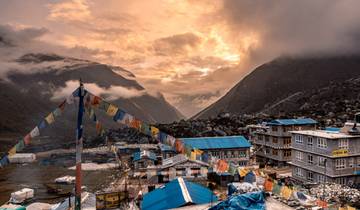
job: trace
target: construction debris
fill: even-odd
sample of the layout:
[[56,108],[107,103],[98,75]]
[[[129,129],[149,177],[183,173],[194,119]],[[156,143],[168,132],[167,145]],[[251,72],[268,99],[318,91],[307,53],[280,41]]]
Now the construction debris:
[[310,193],[315,197],[324,199],[327,202],[335,202],[348,201],[352,203],[359,202],[360,198],[360,191],[349,187],[334,183],[329,183],[325,184],[321,184],[314,188],[310,189]]

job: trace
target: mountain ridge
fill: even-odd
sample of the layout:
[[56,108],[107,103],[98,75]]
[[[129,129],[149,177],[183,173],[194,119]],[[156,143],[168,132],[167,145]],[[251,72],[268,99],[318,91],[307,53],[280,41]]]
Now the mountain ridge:
[[[299,92],[307,93],[312,90],[327,87],[333,82],[343,82],[350,79],[360,77],[360,55],[350,55],[348,56],[304,57],[281,57],[267,63],[263,64],[256,68],[233,87],[220,99],[208,107],[192,117],[192,119],[213,117],[222,112],[228,112],[234,114],[250,114],[263,113],[268,114],[281,113],[283,110],[272,109],[270,112],[266,109]],[[286,107],[283,109],[286,111]]]

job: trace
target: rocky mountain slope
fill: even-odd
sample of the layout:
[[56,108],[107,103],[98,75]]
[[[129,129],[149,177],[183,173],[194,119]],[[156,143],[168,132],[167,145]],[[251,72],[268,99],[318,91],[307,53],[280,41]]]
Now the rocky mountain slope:
[[[39,123],[42,118],[54,109],[64,99],[65,95],[69,93],[79,85],[77,81],[81,78],[85,84],[85,88],[89,88],[107,99],[117,105],[124,110],[147,122],[170,122],[178,120],[182,118],[181,114],[165,100],[161,94],[151,94],[140,85],[133,74],[119,67],[115,67],[93,62],[71,58],[50,54],[27,54],[14,61],[16,68],[8,72],[6,77],[0,78],[0,133],[4,135],[11,134],[23,135]],[[61,117],[60,122],[54,124],[48,133],[53,134],[52,130],[73,137],[75,134],[76,105],[68,105],[65,110],[65,116]]]
[[359,92],[357,88],[359,86],[360,68],[360,56],[356,55],[351,56],[340,56],[326,57],[304,58],[282,57],[261,65],[243,79],[229,91],[226,95],[210,106],[193,117],[193,119],[206,118],[217,115],[222,112],[228,112],[232,114],[260,114],[276,116],[292,116],[303,115],[320,116],[345,115],[347,111],[349,115],[342,118],[351,118],[352,113],[359,109]]

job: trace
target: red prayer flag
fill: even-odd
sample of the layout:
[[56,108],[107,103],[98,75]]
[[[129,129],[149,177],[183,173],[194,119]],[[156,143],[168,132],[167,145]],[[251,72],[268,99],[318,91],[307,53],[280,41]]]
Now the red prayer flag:
[[30,134],[27,134],[24,138],[24,143],[27,145],[29,145],[31,141],[31,138]]

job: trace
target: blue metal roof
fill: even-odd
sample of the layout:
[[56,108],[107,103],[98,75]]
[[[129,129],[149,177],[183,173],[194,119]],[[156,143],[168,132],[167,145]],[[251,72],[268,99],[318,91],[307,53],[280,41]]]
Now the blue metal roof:
[[317,121],[314,120],[310,118],[299,118],[297,119],[279,119],[273,120],[267,123],[267,125],[300,125],[313,124],[317,124]]
[[144,195],[143,201],[141,205],[141,209],[146,210],[159,210],[175,208],[183,206],[186,204],[201,204],[213,202],[217,201],[217,197],[212,193],[212,191],[205,187],[185,180],[180,177],[168,183],[163,186],[152,191]]
[[187,138],[182,138],[183,143],[197,149],[216,149],[235,148],[247,148],[251,147],[251,145],[245,137],[241,136],[223,136],[221,137],[207,137]]
[[137,161],[145,157],[146,157],[154,161],[157,160],[156,155],[153,153],[149,151],[140,151],[142,152],[137,152],[133,153],[133,161]]
[[339,132],[340,130],[340,128],[334,127],[327,127],[326,126],[325,131],[335,132]]

